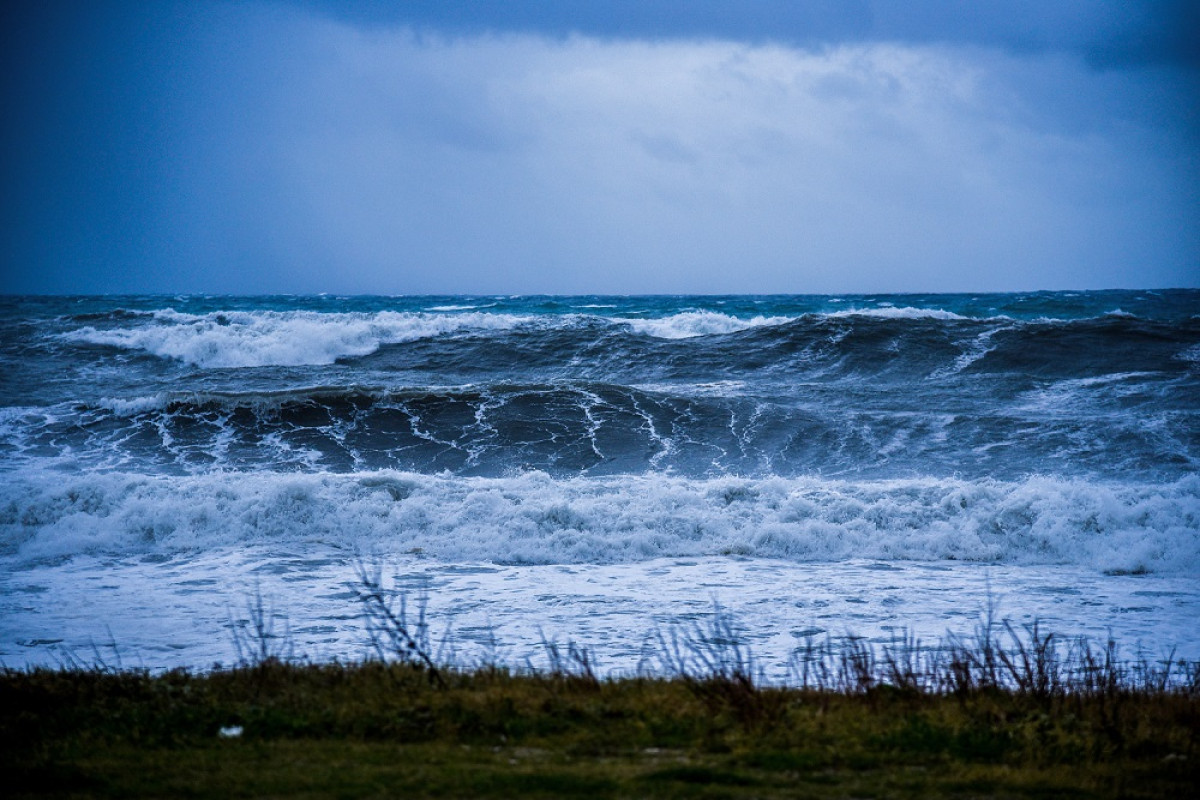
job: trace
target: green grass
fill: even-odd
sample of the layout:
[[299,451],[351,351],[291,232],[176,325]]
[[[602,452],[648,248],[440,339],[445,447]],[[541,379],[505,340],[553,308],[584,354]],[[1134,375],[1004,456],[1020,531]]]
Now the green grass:
[[[995,687],[964,687],[957,691],[927,691],[881,684],[863,688],[772,688],[732,675],[599,680],[584,671],[518,675],[503,669],[439,670],[441,684],[417,663],[292,664],[269,658],[256,664],[205,673],[78,670],[31,670],[0,673],[0,761],[8,797],[576,797],[1186,797],[1200,784],[1200,695],[1190,686],[1147,687],[1126,679],[1093,689],[1047,693]],[[221,738],[221,727],[242,726],[237,738]]]
[[543,641],[549,667],[541,672],[445,665],[431,655],[431,637],[422,599],[412,609],[364,568],[360,598],[373,633],[374,658],[348,664],[291,661],[289,642],[275,635],[261,597],[249,606],[247,630],[234,641],[243,663],[236,668],[159,673],[92,667],[0,671],[0,761],[6,797],[441,797],[649,798],[892,797],[1189,797],[1200,784],[1200,664],[1171,659],[1123,661],[1112,642],[1101,648],[994,621],[991,608],[973,636],[924,645],[907,636],[878,648],[860,639],[809,641],[794,654],[790,687],[765,684],[733,620],[717,606],[708,620],[658,636],[655,676],[598,678],[588,648]]

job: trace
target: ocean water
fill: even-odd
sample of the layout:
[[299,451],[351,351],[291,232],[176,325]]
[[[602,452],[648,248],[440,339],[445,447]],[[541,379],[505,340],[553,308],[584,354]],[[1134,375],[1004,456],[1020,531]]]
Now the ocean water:
[[396,589],[427,597],[436,632],[448,628],[459,659],[499,655],[511,663],[537,662],[542,638],[591,645],[603,669],[634,670],[654,632],[704,619],[718,602],[734,615],[765,669],[779,669],[807,635],[886,637],[907,629],[927,639],[968,631],[989,604],[1019,624],[1037,619],[1054,630],[1200,659],[1200,290],[965,295],[582,297],[275,297],[141,296],[0,298],[0,662],[13,667],[92,657],[153,668],[228,663],[234,655],[232,627],[246,624],[248,598],[262,595],[297,652],[321,659],[364,655],[366,634],[352,591],[360,564],[376,566]]

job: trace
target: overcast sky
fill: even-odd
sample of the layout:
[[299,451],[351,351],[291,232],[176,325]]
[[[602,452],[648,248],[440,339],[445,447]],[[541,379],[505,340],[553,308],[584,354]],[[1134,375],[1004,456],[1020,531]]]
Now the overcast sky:
[[1,12],[4,109],[0,161],[5,220],[0,230],[1,292],[426,293],[770,293],[1004,290],[1200,286],[1200,3],[1181,0],[798,1],[635,0],[519,2],[85,2],[38,2]]

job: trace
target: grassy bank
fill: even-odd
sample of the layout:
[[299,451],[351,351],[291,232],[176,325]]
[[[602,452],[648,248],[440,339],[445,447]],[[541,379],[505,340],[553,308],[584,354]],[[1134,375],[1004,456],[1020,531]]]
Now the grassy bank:
[[1185,797],[1200,783],[1200,698],[1194,692],[1113,685],[1091,692],[1038,693],[985,687],[942,693],[877,684],[861,690],[761,687],[739,676],[600,679],[579,673],[515,674],[502,669],[431,670],[415,663],[289,664],[271,659],[255,665],[200,674],[33,670],[0,675],[0,749],[8,796],[189,797],[309,796],[364,797],[669,797],[1018,796]]
[[706,622],[660,635],[645,675],[597,677],[587,648],[544,642],[548,667],[515,671],[496,664],[452,667],[434,657],[423,605],[410,610],[367,575],[360,597],[373,634],[373,657],[350,664],[293,661],[259,599],[236,643],[243,660],[236,668],[156,673],[92,666],[0,672],[0,763],[9,797],[798,797],[899,796],[1185,797],[1200,784],[1200,665],[1172,660],[1121,659],[1114,644],[1101,647],[985,620],[972,637],[925,645],[902,637],[881,647],[858,639],[811,641],[796,651],[789,686],[764,682],[733,621],[717,607]]

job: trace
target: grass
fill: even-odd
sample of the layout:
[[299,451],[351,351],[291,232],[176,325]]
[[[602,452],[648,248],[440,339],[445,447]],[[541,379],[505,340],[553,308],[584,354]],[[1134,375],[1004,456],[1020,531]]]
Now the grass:
[[360,599],[375,634],[372,657],[352,663],[310,663],[287,658],[287,644],[270,632],[261,600],[251,606],[253,636],[240,643],[243,662],[234,668],[160,673],[94,666],[0,672],[0,761],[8,797],[778,797],[1184,797],[1200,785],[1200,666],[1188,662],[1120,659],[1116,646],[1060,641],[1036,627],[1018,628],[986,619],[971,637],[925,645],[904,636],[886,646],[811,640],[796,653],[788,686],[763,682],[730,617],[717,608],[707,621],[659,635],[652,668],[634,676],[598,677],[586,647],[544,642],[550,668],[515,670],[493,663],[460,668],[435,658],[424,607],[383,591],[377,575],[363,573]]

